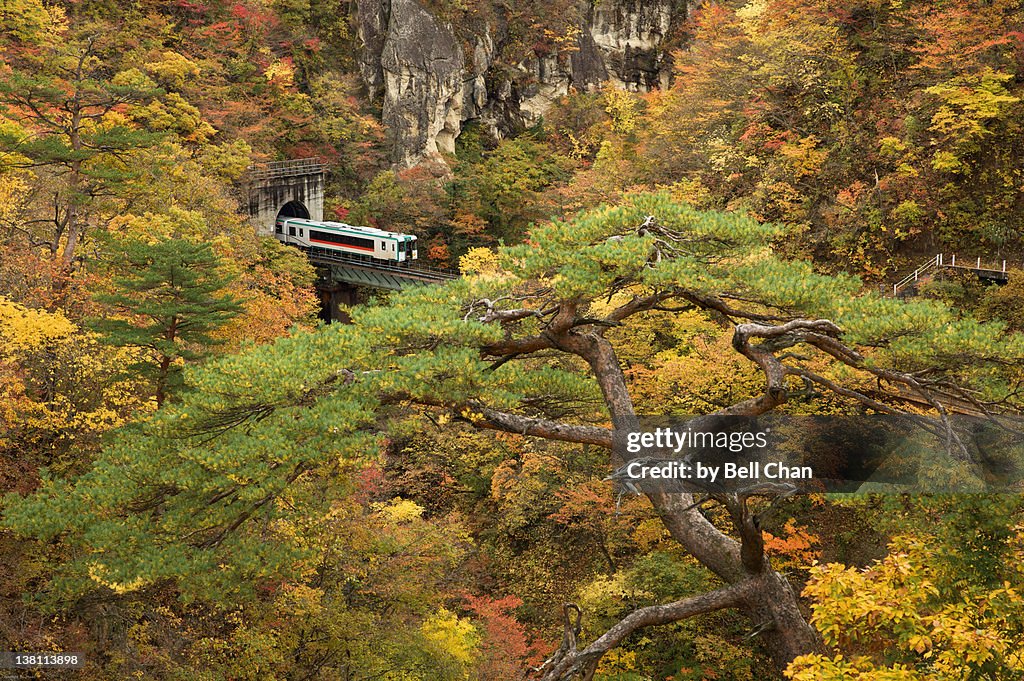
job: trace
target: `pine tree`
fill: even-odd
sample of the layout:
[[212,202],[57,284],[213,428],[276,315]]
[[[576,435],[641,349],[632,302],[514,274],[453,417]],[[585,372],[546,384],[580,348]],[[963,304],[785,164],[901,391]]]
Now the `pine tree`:
[[[34,496],[5,499],[0,527],[49,542],[58,536],[80,556],[60,567],[61,587],[80,595],[99,584],[121,594],[173,579],[184,597],[236,604],[267,584],[308,579],[323,563],[309,539],[332,529],[345,466],[379,455],[381,427],[411,428],[404,420],[412,404],[429,411],[439,427],[468,427],[604,449],[615,467],[629,458],[622,435],[642,428],[633,386],[624,369],[629,331],[653,314],[696,315],[729,333],[732,349],[762,375],[756,387],[717,405],[714,415],[758,416],[786,407],[817,408],[842,397],[850,411],[904,412],[908,394],[923,396],[943,412],[968,393],[984,408],[1024,409],[1016,395],[1024,354],[1024,338],[1005,335],[1003,325],[983,325],[933,301],[906,302],[865,293],[855,277],[817,275],[807,262],[783,260],[770,247],[781,231],[735,213],[702,212],[672,201],[667,194],[640,194],[574,218],[533,226],[528,244],[500,248],[495,269],[436,287],[418,287],[398,293],[385,305],[355,308],[352,325],[328,326],[206,363],[185,377],[190,389],[147,421],[114,436],[89,471],[68,482],[47,473]],[[644,490],[670,537],[723,585],[711,591],[639,608],[584,646],[572,624],[578,605],[564,607],[565,639],[545,665],[543,681],[593,678],[603,656],[642,628],[673,623],[719,610],[740,610],[749,617],[763,646],[780,672],[797,657],[827,652],[804,616],[788,578],[770,561],[761,527],[764,506],[747,494],[714,494],[706,500],[724,507],[723,515],[704,514],[694,494]],[[165,321],[132,338],[162,348],[168,319],[153,313],[170,306],[183,315],[187,305],[164,302],[163,278],[151,273],[152,282],[130,289],[119,280],[118,304],[137,315]],[[146,270],[162,271],[158,245],[149,248]],[[414,503],[390,511],[404,520],[419,516]],[[189,299],[215,300],[215,284]]]
[[211,334],[241,311],[241,305],[232,296],[221,293],[231,278],[219,273],[220,261],[209,246],[180,239],[167,239],[154,244],[127,242],[121,276],[115,277],[116,292],[94,296],[97,301],[111,306],[118,316],[94,321],[94,326],[109,344],[147,349],[152,357],[135,367],[154,379],[157,404],[161,405],[179,381],[182,362],[200,359],[208,348],[221,342]]

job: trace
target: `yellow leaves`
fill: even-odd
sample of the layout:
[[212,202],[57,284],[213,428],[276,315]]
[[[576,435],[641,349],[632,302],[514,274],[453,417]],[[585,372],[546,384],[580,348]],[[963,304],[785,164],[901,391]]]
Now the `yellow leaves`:
[[930,130],[952,137],[983,136],[991,133],[985,126],[986,122],[1005,114],[1009,107],[1019,102],[1020,98],[1010,95],[1004,84],[1013,77],[987,69],[981,76],[971,76],[927,88],[927,92],[940,98],[945,104],[933,115]]
[[163,85],[175,88],[180,88],[200,75],[200,70],[197,64],[181,54],[169,50],[163,52],[158,59],[144,64],[144,70]]
[[129,581],[123,582],[114,581],[110,576],[110,571],[108,567],[99,562],[91,562],[88,568],[88,573],[90,578],[99,585],[107,587],[119,594],[123,594],[137,590],[146,584],[146,580],[140,576]]
[[[632,367],[625,372],[634,391],[634,398],[643,408],[662,413],[690,414],[706,412],[713,404],[733,403],[759,393],[763,388],[763,378],[754,366],[731,350],[731,335],[720,330],[699,313],[685,313],[672,316],[654,316],[632,327],[627,334],[617,331],[614,336],[624,335],[621,353]],[[650,347],[658,337],[671,336],[678,339],[676,346],[651,357]]]
[[206,145],[202,150],[201,163],[205,170],[231,182],[239,181],[249,166],[252,148],[245,140],[237,139],[217,145],[213,144]]
[[461,417],[473,423],[478,423],[484,421],[486,417],[481,413],[472,411],[469,407],[465,407],[460,412]]
[[[124,424],[131,412],[142,405],[138,396],[138,387],[129,379],[114,376],[137,359],[137,351],[100,346],[93,335],[82,331],[61,313],[27,308],[0,296],[0,432],[13,433],[25,447],[37,440],[51,450],[59,446],[70,446],[70,441],[86,436],[90,439]],[[38,390],[41,385],[47,386],[45,391]]]
[[779,148],[779,153],[786,158],[789,166],[795,178],[801,178],[816,175],[821,169],[827,157],[827,151],[818,148],[819,140],[813,135],[801,139],[795,143],[785,142]]
[[11,358],[17,353],[41,348],[68,337],[77,331],[77,327],[60,312],[51,313],[46,311],[29,309],[0,296],[0,358]]
[[578,38],[582,30],[578,25],[571,23],[567,23],[559,30],[548,28],[543,28],[543,40],[554,47],[557,52],[561,54],[578,51]]
[[698,178],[683,178],[670,184],[657,186],[658,191],[667,191],[673,201],[692,205],[699,208],[710,207],[714,204],[714,198],[710,189]]
[[460,663],[466,665],[472,663],[480,637],[470,620],[465,618],[460,618],[442,607],[437,613],[424,621],[420,628],[421,635],[439,649]]
[[913,635],[907,641],[907,645],[913,650],[918,653],[924,653],[932,648],[932,639],[925,635]]
[[756,30],[756,22],[764,13],[768,6],[767,0],[750,0],[748,3],[736,11],[736,16],[742,20],[748,31],[753,32]]
[[615,675],[635,673],[638,669],[637,651],[631,650],[626,650],[622,648],[614,648],[601,659],[597,674],[599,675]]
[[931,164],[934,169],[941,172],[958,173],[964,170],[964,166],[960,159],[954,153],[947,151],[939,151],[934,154]]
[[[18,224],[19,218],[23,213],[23,205],[29,190],[29,185],[25,178],[9,173],[0,175],[0,222],[7,224]],[[0,150],[0,168],[7,162],[17,162],[23,158],[15,154]],[[0,135],[4,132],[4,121],[0,118]]]
[[286,59],[273,62],[265,71],[264,75],[268,83],[284,88],[292,86],[294,82],[294,77],[295,71],[290,59]]
[[612,575],[599,575],[579,591],[580,604],[584,611],[602,617],[615,617],[619,615],[625,604],[654,597],[651,593],[630,585],[625,571],[619,571]]
[[155,83],[144,73],[138,69],[131,68],[115,74],[111,81],[113,85],[124,87],[131,87],[141,89],[147,89],[155,87]]
[[636,95],[614,87],[606,87],[602,93],[606,113],[610,116],[612,131],[619,134],[628,134],[634,131],[640,119],[640,100]]
[[831,658],[816,654],[798,656],[790,664],[784,675],[793,681],[923,681],[938,678],[922,676],[910,668],[897,663],[890,668],[876,669],[868,659],[864,657],[845,658],[842,654]]
[[899,138],[888,136],[879,140],[879,155],[885,158],[900,158],[905,151],[909,148]]
[[471,249],[459,259],[459,270],[464,275],[470,275],[474,274],[495,276],[501,271],[498,254],[490,249],[478,247]]
[[647,518],[640,521],[637,525],[631,537],[643,551],[648,551],[662,543],[670,540],[670,536],[667,530],[661,522],[656,519]]
[[281,607],[288,615],[300,617],[317,617],[324,613],[323,599],[324,595],[322,590],[301,584],[286,584],[282,589],[282,598]]
[[145,123],[150,129],[160,131],[174,131],[185,141],[204,144],[216,133],[215,129],[203,119],[199,110],[177,93],[172,92],[158,100],[154,100],[147,105],[134,108],[131,113],[134,118]]
[[904,658],[926,661],[916,667],[920,674],[909,676],[906,668],[898,664],[884,666],[864,657],[846,662],[840,655],[832,658],[809,656],[795,660],[786,674],[796,681],[839,679],[874,680],[881,679],[923,679],[938,681],[949,678],[961,678],[964,670],[993,665],[1000,669],[1024,670],[1024,665],[1012,640],[1019,627],[1021,595],[1009,580],[994,589],[956,592],[945,600],[934,582],[935,546],[924,537],[906,536],[894,538],[889,556],[861,570],[834,564],[814,566],[805,594],[814,598],[812,621],[830,645],[855,646],[885,652],[888,660]]
[[390,523],[398,524],[411,522],[422,518],[425,509],[411,500],[396,497],[389,502],[380,502],[372,505],[375,513]]
[[66,29],[66,17],[63,9],[55,6],[49,8],[40,0],[4,0],[0,5],[0,33],[6,33],[24,42],[39,44],[56,40],[61,30]]
[[110,231],[120,233],[122,240],[143,241],[153,245],[162,239],[181,238],[197,241],[207,240],[209,228],[203,216],[195,211],[183,209],[177,206],[169,206],[166,213],[157,214],[148,211],[141,214],[124,213],[110,221]]

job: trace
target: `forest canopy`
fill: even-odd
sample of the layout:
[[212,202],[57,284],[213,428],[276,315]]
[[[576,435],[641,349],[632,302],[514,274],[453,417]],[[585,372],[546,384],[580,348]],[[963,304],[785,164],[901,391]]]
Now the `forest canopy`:
[[[81,654],[80,669],[36,669],[40,678],[448,680],[469,681],[891,680],[1022,679],[1024,518],[1019,493],[879,494],[877,484],[854,494],[797,493],[788,485],[677,489],[623,484],[624,434],[642,431],[645,417],[906,416],[945,443],[948,458],[921,473],[954,487],[1016,462],[963,444],[952,417],[970,416],[1017,442],[1024,379],[1021,124],[1024,7],[1014,0],[665,2],[537,3],[293,0],[9,1],[0,6],[0,559],[0,651]],[[418,259],[393,268],[448,268],[446,284],[347,290],[357,302],[331,323],[335,273],[252,217],[252,170],[302,158],[323,169],[323,219],[418,237]],[[949,269],[938,252],[978,266]]]

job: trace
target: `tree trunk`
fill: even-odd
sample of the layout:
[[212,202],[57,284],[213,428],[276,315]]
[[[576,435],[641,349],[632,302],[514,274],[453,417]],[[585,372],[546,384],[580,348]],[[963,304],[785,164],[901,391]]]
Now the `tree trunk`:
[[[759,583],[759,588],[743,591],[740,608],[751,620],[777,669],[783,670],[795,656],[824,651],[820,639],[801,613],[797,597],[785,577],[772,569],[764,553],[761,532],[755,521],[746,515],[745,502],[739,502],[734,518],[743,541],[736,541],[717,528],[694,506],[691,494],[647,493],[647,495],[672,537],[700,562],[729,584],[739,584],[752,579]],[[580,334],[566,332],[555,338],[556,345],[583,358],[590,366],[597,380],[610,413],[615,434],[612,446],[612,458],[615,466],[626,463],[625,434],[640,430],[640,423],[635,411],[624,374],[611,343],[598,333]],[[769,400],[772,406],[784,400],[777,392],[773,381],[769,381]]]

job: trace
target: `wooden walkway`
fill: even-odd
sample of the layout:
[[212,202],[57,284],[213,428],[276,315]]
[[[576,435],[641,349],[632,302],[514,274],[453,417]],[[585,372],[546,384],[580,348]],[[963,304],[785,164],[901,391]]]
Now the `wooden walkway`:
[[1008,282],[1007,260],[1002,260],[1000,265],[992,267],[984,266],[980,257],[975,260],[967,260],[961,259],[959,263],[955,254],[947,259],[944,254],[937,254],[936,256],[918,267],[912,272],[893,285],[892,295],[897,297],[913,288],[918,281],[938,271],[953,271],[970,272],[974,274],[980,279],[1002,285]]

